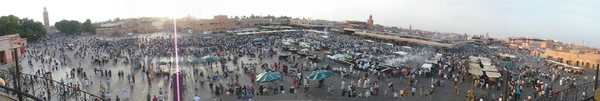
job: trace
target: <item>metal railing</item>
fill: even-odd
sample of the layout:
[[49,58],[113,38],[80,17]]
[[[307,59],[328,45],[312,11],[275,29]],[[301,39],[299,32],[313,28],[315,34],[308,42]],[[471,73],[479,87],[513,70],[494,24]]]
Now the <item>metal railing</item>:
[[43,99],[38,98],[30,94],[23,92],[22,91],[13,89],[8,87],[2,86],[0,86],[0,96],[3,96],[10,99],[14,100],[18,100],[18,96],[19,94],[24,96],[23,100],[26,101],[43,101]]
[[17,87],[13,84],[20,84],[21,90],[15,90],[31,95],[38,95],[36,96],[31,96],[41,99],[49,101],[49,100],[56,101],[65,101],[69,100],[82,101],[106,101],[103,97],[98,96],[82,90],[78,88],[76,89],[73,88],[73,85],[66,84],[50,79],[45,74],[41,75],[23,74],[19,75],[22,80],[15,80],[16,77],[14,77],[12,72],[5,70],[0,70],[0,77],[4,79],[6,84],[5,88],[9,88],[13,89]]
[[[570,88],[559,91],[553,92],[547,92],[543,95],[539,97],[536,98],[536,101],[578,101],[587,99],[592,96],[593,96],[594,92],[594,88],[596,83],[593,80],[592,82],[588,82],[580,85],[570,86]],[[583,95],[584,93],[585,91],[585,96]]]

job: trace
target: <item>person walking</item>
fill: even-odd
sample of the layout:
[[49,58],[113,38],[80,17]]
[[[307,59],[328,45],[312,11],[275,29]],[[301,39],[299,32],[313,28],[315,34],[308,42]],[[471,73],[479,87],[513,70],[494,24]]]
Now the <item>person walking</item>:
[[129,87],[125,87],[127,88],[123,89],[123,97],[124,99],[128,99],[129,97],[129,92],[130,88]]
[[415,96],[415,93],[417,89],[414,87],[413,86],[411,90],[412,92],[412,96]]
[[200,101],[201,100],[199,96],[197,95],[196,94],[193,101]]
[[148,92],[147,95],[147,101],[151,101],[151,99],[152,99],[150,94]]
[[107,79],[106,84],[108,88],[109,90],[110,88],[111,80],[109,79]]

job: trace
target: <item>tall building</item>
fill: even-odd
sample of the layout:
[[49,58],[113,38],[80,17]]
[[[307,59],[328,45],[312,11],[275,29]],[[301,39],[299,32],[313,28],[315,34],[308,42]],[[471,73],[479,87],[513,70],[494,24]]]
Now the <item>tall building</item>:
[[370,30],[374,30],[374,22],[372,18],[372,15],[370,15],[368,20],[367,21],[367,29]]
[[50,32],[50,28],[49,19],[48,13],[46,7],[44,7],[43,18],[44,16],[44,26],[47,32]]

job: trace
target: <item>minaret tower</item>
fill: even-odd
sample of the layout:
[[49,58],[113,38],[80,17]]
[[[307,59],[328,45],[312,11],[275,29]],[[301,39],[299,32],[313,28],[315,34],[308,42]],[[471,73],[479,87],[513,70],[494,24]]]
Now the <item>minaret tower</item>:
[[44,26],[47,32],[50,32],[50,28],[49,19],[48,13],[46,7],[44,7],[43,17],[44,21]]
[[373,30],[374,28],[373,24],[374,26],[374,22],[372,18],[372,15],[370,15],[368,20],[367,21],[367,29],[369,30]]

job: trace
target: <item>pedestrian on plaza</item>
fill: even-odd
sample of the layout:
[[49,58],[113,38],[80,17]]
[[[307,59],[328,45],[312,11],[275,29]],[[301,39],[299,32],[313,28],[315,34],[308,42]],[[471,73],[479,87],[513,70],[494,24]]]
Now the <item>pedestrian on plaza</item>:
[[109,89],[110,89],[110,85],[111,83],[110,79],[107,79],[106,84],[108,88]]
[[413,86],[411,90],[412,92],[412,96],[415,96],[416,88],[414,87]]
[[394,92],[394,94],[393,95],[396,100],[399,98],[398,93],[399,92]]
[[333,85],[331,83],[327,90],[328,94],[328,97],[330,97],[333,92],[332,91],[332,87]]
[[107,92],[106,97],[106,99],[110,101],[111,100],[111,96],[109,92]]
[[197,95],[196,94],[193,100],[194,101],[200,101],[201,100],[199,96]]

